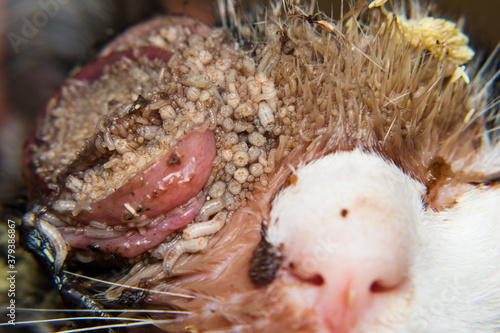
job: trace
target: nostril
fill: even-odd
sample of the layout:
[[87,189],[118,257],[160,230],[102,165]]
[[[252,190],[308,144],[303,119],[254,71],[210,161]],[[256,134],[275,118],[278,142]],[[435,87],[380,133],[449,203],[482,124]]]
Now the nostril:
[[371,284],[370,288],[370,292],[375,293],[382,293],[394,290],[398,288],[401,284],[401,282],[394,284],[389,284],[384,282],[380,280],[376,280]]
[[313,276],[303,280],[311,284],[315,285],[320,286],[324,284],[324,280],[322,276],[318,274],[317,274]]
[[309,276],[304,276],[298,272],[294,269],[293,265],[290,265],[290,271],[293,276],[299,280],[313,285],[320,286],[324,284],[325,282],[324,278],[320,274],[316,274]]

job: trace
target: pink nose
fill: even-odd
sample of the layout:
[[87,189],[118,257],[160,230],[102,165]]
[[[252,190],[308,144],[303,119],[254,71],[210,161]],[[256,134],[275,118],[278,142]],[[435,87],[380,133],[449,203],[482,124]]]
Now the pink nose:
[[286,188],[277,199],[271,213],[272,222],[268,234],[272,243],[281,247],[285,257],[284,263],[290,273],[301,281],[311,294],[303,298],[304,307],[312,307],[329,332],[363,332],[362,325],[375,320],[400,293],[404,292],[409,284],[409,254],[413,252],[414,227],[420,218],[421,206],[421,186],[394,166],[387,163],[377,156],[354,151],[326,157],[297,171],[298,180],[294,187]]
[[394,296],[403,291],[406,285],[407,276],[406,271],[407,265],[405,260],[396,256],[392,258],[384,257],[365,259],[339,258],[332,258],[321,263],[315,271],[304,272],[300,265],[292,269],[294,275],[301,280],[311,285],[316,291],[316,298],[314,302],[314,308],[331,332],[348,332],[357,327],[361,322],[365,322],[372,316],[376,315],[377,311],[384,307],[385,300]]
[[[367,321],[383,308],[386,301],[404,290],[406,286],[408,269],[407,248],[401,240],[403,237],[390,221],[385,220],[386,215],[377,215],[369,205],[357,207],[357,212],[354,207],[351,213],[343,219],[341,229],[317,231],[316,237],[305,237],[300,249],[294,252],[289,258],[292,263],[290,272],[316,290],[314,305],[317,313],[331,332],[349,332],[361,323]],[[339,236],[323,236],[329,234]]]

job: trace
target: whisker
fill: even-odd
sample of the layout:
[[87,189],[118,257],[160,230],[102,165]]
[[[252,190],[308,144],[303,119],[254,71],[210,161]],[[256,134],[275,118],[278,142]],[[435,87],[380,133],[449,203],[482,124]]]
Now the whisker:
[[478,83],[478,80],[482,79],[483,77],[484,72],[494,63],[500,53],[500,43],[498,43],[495,48],[494,50],[489,56],[481,68],[478,73],[477,72],[474,79],[472,82],[473,85]]
[[[490,101],[483,112],[484,113],[488,112],[497,108],[500,104],[500,97],[498,97]],[[495,109],[494,114],[496,111]]]
[[[341,35],[342,39],[346,42],[353,48],[359,52],[363,56],[373,64],[380,69],[385,73],[387,73],[387,70],[381,65],[377,63],[375,59],[371,57],[360,49],[360,48],[353,44],[351,41],[347,40],[345,36]],[[337,31],[337,33],[341,33],[339,32]]]
[[[141,321],[147,321],[144,319],[137,318],[117,317],[77,317],[73,318],[59,318],[39,320],[23,321],[15,322],[15,325],[25,325],[45,323],[49,323],[69,321],[88,320],[92,320],[115,321],[131,321],[136,322]],[[11,326],[11,323],[0,323],[0,327],[5,326]]]
[[500,70],[497,70],[487,82],[483,84],[483,88],[481,89],[477,95],[480,96],[484,95],[488,89],[490,89],[493,85],[493,84],[500,76]]
[[190,299],[194,299],[195,297],[196,296],[185,294],[175,293],[163,291],[158,291],[145,288],[138,287],[112,282],[107,281],[82,275],[75,273],[67,271],[63,271],[64,273],[78,277],[84,278],[88,280],[99,282],[105,284],[127,288],[129,288],[135,290],[145,291],[160,294],[171,296],[181,297]]
[[387,132],[384,137],[383,141],[382,146],[385,146],[386,141],[392,129],[395,122],[398,118],[399,117],[395,117],[390,126]]
[[[123,313],[128,311],[132,312],[141,313],[157,313],[178,314],[190,314],[190,311],[176,310],[164,310],[142,309],[99,309],[99,312],[116,313]],[[29,312],[42,312],[67,313],[78,312],[76,313],[83,312],[96,312],[92,309],[41,309],[17,308],[17,310]]]
[[486,133],[490,133],[498,131],[500,131],[500,126],[496,126],[496,127],[490,129],[484,132]]
[[172,322],[172,320],[143,320],[142,322],[136,323],[131,323],[117,324],[98,326],[87,328],[73,329],[54,332],[57,333],[71,333],[86,332],[103,329],[110,328],[116,328],[131,327],[142,326],[160,324],[167,324]]
[[403,94],[391,100],[388,96],[384,95],[384,96],[388,101],[387,103],[382,106],[385,107],[390,104],[392,104],[396,106],[396,104],[395,102],[400,99],[410,94],[409,92],[404,94]]

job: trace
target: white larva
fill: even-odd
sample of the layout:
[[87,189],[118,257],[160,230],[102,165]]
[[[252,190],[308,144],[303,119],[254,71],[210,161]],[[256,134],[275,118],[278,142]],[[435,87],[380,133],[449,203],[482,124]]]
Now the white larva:
[[247,168],[241,168],[237,169],[234,175],[234,179],[238,182],[242,184],[246,182],[249,176],[249,172]]
[[133,152],[126,152],[122,157],[124,163],[127,164],[133,164],[137,159],[137,155]]
[[225,210],[221,212],[219,212],[210,220],[199,223],[193,224],[186,228],[183,232],[183,239],[187,240],[211,235],[217,232],[222,228],[225,223],[228,214]]
[[251,132],[248,137],[248,141],[253,145],[257,147],[261,147],[264,146],[265,142],[266,142],[265,137],[261,134],[257,132]]
[[89,226],[91,226],[97,229],[101,229],[103,230],[107,228],[109,228],[108,227],[107,223],[98,221],[91,221],[90,223],[89,221]]
[[182,83],[188,86],[193,86],[199,88],[207,88],[210,82],[210,77],[207,75],[186,75],[181,78]]
[[222,155],[223,159],[227,162],[231,161],[233,159],[234,153],[233,151],[229,149],[226,149],[222,151]]
[[210,197],[216,199],[221,198],[225,191],[226,187],[226,183],[225,183],[221,181],[216,181],[210,188],[209,193],[208,193]]
[[232,64],[230,59],[224,58],[226,59],[222,59],[216,62],[216,68],[222,72],[224,73],[225,72],[229,70]]
[[[256,145],[255,145],[253,146],[252,146],[248,149],[249,161],[251,163],[256,162],[261,153],[261,149]],[[250,136],[249,137],[249,142],[253,144],[251,141]]]
[[75,201],[69,200],[59,200],[54,203],[54,207],[56,211],[61,212],[70,211],[76,208],[77,204]]
[[205,65],[209,64],[212,60],[213,59],[212,55],[209,51],[205,50],[202,50],[199,54],[199,58],[201,63],[204,65]]
[[90,237],[100,239],[110,239],[114,238],[119,237],[125,234],[125,232],[123,231],[118,231],[110,229],[106,229],[104,230],[87,226],[84,229],[83,233],[86,237]]
[[264,127],[268,127],[274,123],[274,114],[271,108],[267,102],[261,102],[259,103],[258,116],[259,118],[261,123]]
[[189,87],[186,93],[186,96],[190,101],[195,102],[198,100],[201,94],[201,92],[199,88],[195,87]]
[[[238,195],[241,192],[242,188],[242,187],[240,183],[234,180],[230,180],[232,181],[229,181],[227,190],[232,194],[234,195]],[[236,170],[235,171],[236,173]]]
[[253,100],[257,100],[256,99],[261,93],[261,84],[257,80],[251,79],[247,82],[247,84],[249,93]]
[[224,202],[220,199],[211,199],[204,204],[200,211],[198,215],[197,220],[202,222],[210,220],[209,219],[209,217],[221,211],[224,207]]
[[233,158],[233,162],[235,166],[239,167],[243,167],[247,165],[249,161],[249,154],[245,151],[238,151],[234,154]]
[[238,94],[236,93],[231,93],[228,95],[228,99],[227,103],[230,107],[235,108],[237,108],[240,102],[240,98]]
[[118,153],[122,155],[128,152],[131,152],[132,150],[132,149],[129,145],[128,141],[125,139],[116,139],[118,140],[114,141],[114,148]]
[[256,111],[252,104],[247,103],[243,103],[236,107],[235,111],[238,115],[239,114],[244,117],[250,117],[255,115],[256,113]]
[[167,106],[161,107],[159,113],[162,119],[162,120],[171,119],[175,119],[176,117],[176,113],[172,106],[168,105],[170,106]]

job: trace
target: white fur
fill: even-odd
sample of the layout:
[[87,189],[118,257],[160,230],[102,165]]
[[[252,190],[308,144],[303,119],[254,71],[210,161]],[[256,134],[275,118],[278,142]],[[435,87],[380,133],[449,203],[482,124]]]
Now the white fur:
[[[408,288],[401,292],[393,292],[364,315],[355,331],[362,332],[494,332],[500,329],[500,187],[477,187],[457,199],[457,204],[447,211],[435,212],[424,208],[421,197],[424,193],[424,186],[375,154],[367,154],[357,150],[327,156],[297,170],[298,181],[281,192],[275,201],[272,209],[268,238],[276,246],[283,245],[285,261],[309,261],[307,269],[318,270],[323,275],[335,274],[335,269],[328,269],[328,265],[366,258],[384,263],[391,262],[407,267]],[[361,216],[361,221],[350,223],[338,213],[345,207],[354,218]],[[373,214],[357,214],[357,210],[369,211],[372,207]],[[354,267],[356,275],[363,274],[362,268]]]
[[437,213],[428,211],[419,227],[418,239],[420,246],[412,272],[416,287],[415,305],[411,309],[412,318],[418,321],[419,331],[432,332],[497,332],[500,328],[500,188],[497,186],[492,188],[476,188],[457,199],[458,203],[450,210]]
[[[363,249],[352,245],[358,242],[361,247],[366,240],[363,234],[368,229],[378,235],[377,231],[388,226],[385,220],[389,220],[391,227],[385,231],[398,233],[398,238],[402,239],[411,238],[415,231],[414,226],[419,218],[422,204],[420,199],[424,189],[422,185],[404,174],[394,165],[373,154],[365,154],[358,150],[351,152],[344,152],[324,157],[306,166],[299,167],[296,173],[298,180],[296,185],[292,185],[280,193],[271,212],[271,225],[268,232],[270,241],[277,246],[299,240],[308,240],[307,235],[311,236],[313,242],[317,242],[319,237],[324,237],[323,241],[336,244],[338,250],[334,252],[337,256],[339,251],[346,251],[345,257],[358,257],[368,255]],[[351,222],[348,226],[341,216],[342,209],[347,209],[350,215],[367,205],[371,205],[381,210],[370,214],[382,213],[381,220],[377,225],[363,221]],[[348,232],[350,235],[349,244],[344,244]],[[279,218],[280,224],[273,223]]]

